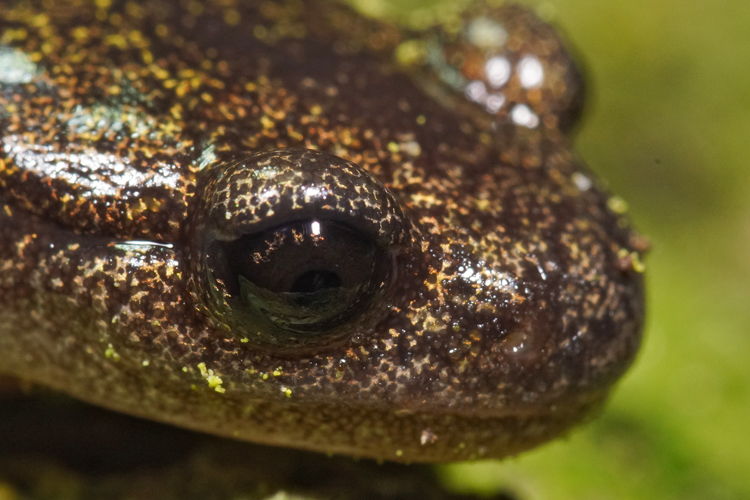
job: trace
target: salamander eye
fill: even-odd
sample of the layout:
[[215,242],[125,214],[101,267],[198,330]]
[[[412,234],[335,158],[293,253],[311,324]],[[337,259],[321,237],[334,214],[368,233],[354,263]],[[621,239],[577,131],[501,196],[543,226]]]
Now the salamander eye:
[[262,348],[278,353],[304,353],[338,344],[363,327],[374,314],[385,307],[396,273],[398,257],[410,240],[409,225],[398,205],[386,188],[361,168],[336,156],[312,150],[279,150],[247,157],[217,166],[210,173],[192,223],[191,274],[197,299],[225,330]]
[[389,274],[388,252],[357,231],[337,222],[312,220],[295,222],[244,236],[229,242],[215,241],[208,250],[209,272],[224,288],[227,301],[234,311],[240,311],[248,319],[260,323],[264,319],[281,329],[291,332],[314,334],[327,331],[346,323],[364,309]]

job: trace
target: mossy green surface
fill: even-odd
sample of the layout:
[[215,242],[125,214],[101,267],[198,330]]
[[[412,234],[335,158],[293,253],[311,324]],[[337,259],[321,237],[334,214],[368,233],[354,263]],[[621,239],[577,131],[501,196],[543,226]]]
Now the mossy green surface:
[[[463,489],[491,491],[500,486],[509,487],[528,499],[750,499],[750,237],[750,92],[746,89],[750,76],[750,3],[727,0],[708,2],[697,0],[551,0],[534,4],[565,32],[583,61],[590,85],[588,105],[576,139],[577,149],[590,166],[607,181],[612,191],[628,201],[633,222],[652,241],[653,249],[647,259],[648,313],[645,344],[637,362],[619,386],[604,414],[591,425],[573,432],[570,437],[509,461],[445,467],[447,480]],[[364,10],[398,17],[422,7],[431,12],[442,4],[426,0],[408,4],[394,0],[362,1]]]

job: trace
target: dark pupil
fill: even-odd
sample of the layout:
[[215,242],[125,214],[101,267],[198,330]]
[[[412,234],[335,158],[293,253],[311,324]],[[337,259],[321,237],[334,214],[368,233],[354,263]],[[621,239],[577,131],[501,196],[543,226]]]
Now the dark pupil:
[[358,232],[344,225],[328,221],[301,221],[244,236],[234,241],[219,243],[226,260],[226,274],[222,280],[236,307],[248,308],[247,314],[251,316],[259,314],[283,329],[300,332],[324,331],[346,322],[364,307],[378,285],[384,268],[384,252]]
[[303,274],[295,281],[291,291],[298,294],[311,294],[327,288],[335,288],[340,287],[342,282],[340,277],[333,272],[322,269],[310,271]]

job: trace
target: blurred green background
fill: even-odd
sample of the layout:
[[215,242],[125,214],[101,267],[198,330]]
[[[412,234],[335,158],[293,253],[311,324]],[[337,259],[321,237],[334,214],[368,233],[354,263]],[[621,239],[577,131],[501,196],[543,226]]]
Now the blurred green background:
[[[627,199],[634,224],[654,243],[647,260],[648,316],[645,345],[632,371],[624,378],[602,417],[564,439],[509,461],[446,466],[446,479],[460,489],[488,492],[507,487],[525,499],[750,499],[750,195],[750,28],[750,3],[733,0],[553,0],[531,4],[563,30],[584,63],[590,85],[588,106],[575,143],[583,158],[607,181],[612,191]],[[391,18],[444,8],[456,0],[435,1],[361,0],[361,9]]]

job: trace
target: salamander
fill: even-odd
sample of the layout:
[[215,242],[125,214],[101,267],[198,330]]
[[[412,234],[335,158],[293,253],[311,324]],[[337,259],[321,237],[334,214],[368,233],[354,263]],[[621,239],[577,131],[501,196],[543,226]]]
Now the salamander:
[[367,19],[340,5],[325,1],[145,0],[21,0],[0,3],[0,372],[114,410],[239,440],[402,462],[440,462],[513,455],[564,433],[600,407],[639,349],[644,312],[642,238],[631,228],[620,199],[611,195],[572,150],[569,135],[583,104],[583,80],[560,36],[525,7],[476,5],[448,24],[416,32]]

